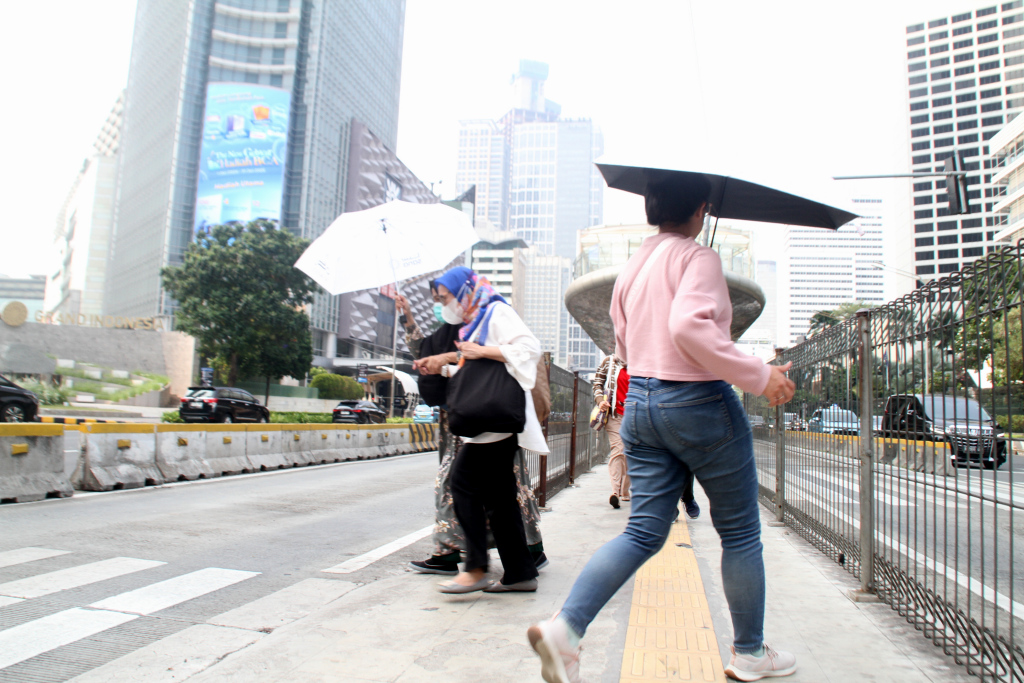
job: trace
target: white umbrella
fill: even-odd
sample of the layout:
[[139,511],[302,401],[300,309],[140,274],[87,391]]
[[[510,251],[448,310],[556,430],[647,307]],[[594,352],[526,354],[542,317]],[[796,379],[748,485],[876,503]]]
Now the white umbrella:
[[468,215],[444,204],[416,204],[399,201],[393,201],[367,210],[342,214],[306,250],[295,265],[331,294],[337,294],[373,288],[398,282],[444,268],[459,254],[473,246],[479,240]]
[[[333,295],[373,288],[394,283],[398,293],[398,282],[444,268],[459,254],[473,246],[479,240],[468,215],[444,204],[417,204],[399,201],[392,201],[367,210],[342,214],[307,249],[294,265]],[[398,320],[397,309],[394,324],[390,415],[393,415]]]

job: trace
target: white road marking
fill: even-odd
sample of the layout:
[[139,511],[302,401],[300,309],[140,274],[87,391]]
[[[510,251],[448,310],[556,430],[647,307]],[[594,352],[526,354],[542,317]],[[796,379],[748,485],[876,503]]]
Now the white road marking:
[[35,598],[132,573],[162,565],[164,562],[121,557],[110,559],[60,570],[0,584],[0,595],[24,598]]
[[148,615],[153,613],[259,575],[259,572],[244,571],[215,568],[206,568],[111,597],[92,604],[92,608],[143,615]]
[[353,572],[363,568],[392,553],[402,549],[432,533],[435,525],[431,525],[409,534],[361,555],[322,571],[328,573],[344,574]]
[[72,679],[68,683],[109,683],[113,681],[130,679],[134,683],[165,683],[184,680],[203,671],[231,653],[241,650],[262,638],[265,634],[253,631],[198,624],[155,642]]
[[55,550],[43,548],[31,547],[27,547],[8,551],[0,552],[0,568],[39,560],[66,554],[69,554],[70,551]]
[[356,583],[332,579],[309,578],[271,594],[208,620],[208,624],[258,631],[269,632],[279,627],[305,617],[314,610],[335,600],[356,587]]
[[0,596],[0,608],[23,601],[23,599],[19,598],[15,598],[4,596]]
[[130,621],[138,617],[121,613],[74,608],[4,630],[0,634],[0,670],[49,651]]

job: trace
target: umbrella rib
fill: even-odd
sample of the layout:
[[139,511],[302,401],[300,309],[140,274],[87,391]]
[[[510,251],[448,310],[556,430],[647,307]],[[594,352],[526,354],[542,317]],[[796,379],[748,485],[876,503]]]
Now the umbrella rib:
[[708,245],[709,248],[713,247],[714,242],[717,232],[717,226],[722,210],[722,203],[724,203],[724,196],[727,185],[730,178],[726,176],[722,184],[722,188],[718,200],[718,210],[715,217],[716,218],[710,241]]

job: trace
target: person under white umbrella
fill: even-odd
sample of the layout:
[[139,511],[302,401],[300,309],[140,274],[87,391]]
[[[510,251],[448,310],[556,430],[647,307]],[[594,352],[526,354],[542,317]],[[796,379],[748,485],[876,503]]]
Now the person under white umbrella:
[[[479,239],[468,214],[443,204],[417,204],[400,201],[392,201],[370,209],[341,214],[306,250],[294,265],[332,295],[374,288],[394,283],[396,292],[401,281],[444,269],[461,253],[473,246]],[[390,416],[394,410],[394,373],[397,357],[397,312],[393,337],[392,381]]]

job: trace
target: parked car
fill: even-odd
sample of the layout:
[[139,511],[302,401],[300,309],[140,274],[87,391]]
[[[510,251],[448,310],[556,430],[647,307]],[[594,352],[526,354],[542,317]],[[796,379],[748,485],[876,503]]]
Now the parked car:
[[432,412],[435,424],[440,421],[440,414],[441,410],[439,406],[432,406]]
[[333,423],[340,423],[367,424],[373,423],[382,424],[386,422],[387,413],[370,400],[342,400],[333,410]]
[[836,404],[828,408],[815,410],[808,422],[808,432],[847,435],[858,435],[860,427],[859,417],[852,411],[839,408]]
[[791,412],[785,412],[784,415],[785,429],[791,431],[802,431],[806,429],[806,427],[803,422],[799,417],[797,413]]
[[414,411],[413,418],[413,423],[431,423],[435,422],[433,409],[431,407],[424,404],[418,404]]
[[24,389],[0,374],[0,422],[28,422],[37,420],[39,401],[35,394],[28,390]]
[[887,400],[883,412],[880,434],[887,437],[946,442],[950,444],[950,457],[952,464],[957,465],[976,463],[990,469],[1000,467],[1006,460],[1006,437],[1001,426],[996,423],[976,400],[963,396],[953,396],[937,394],[891,395]]
[[752,428],[761,427],[765,427],[765,420],[763,416],[759,415],[748,415],[748,419],[750,424]]
[[249,393],[241,389],[224,387],[195,386],[188,389],[180,404],[179,415],[184,422],[218,422],[222,423],[243,422],[266,423],[270,418],[269,409],[263,405]]

